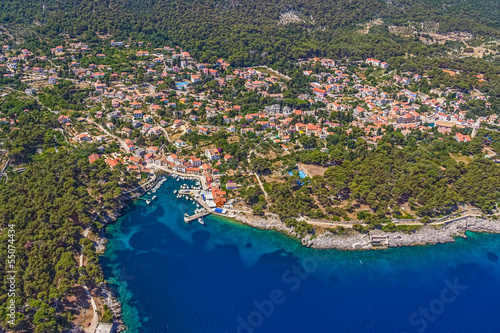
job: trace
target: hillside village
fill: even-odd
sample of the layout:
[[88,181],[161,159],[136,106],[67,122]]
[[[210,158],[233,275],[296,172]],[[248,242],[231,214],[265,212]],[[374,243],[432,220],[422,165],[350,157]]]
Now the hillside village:
[[[14,45],[3,45],[0,60],[0,68],[4,80],[19,80],[26,89],[17,92],[7,86],[2,92],[2,97],[15,92],[28,99],[34,99],[54,114],[69,143],[76,145],[91,145],[99,151],[88,156],[90,164],[102,159],[112,169],[120,167],[136,174],[138,179],[147,179],[154,171],[161,170],[202,177],[205,187],[212,189],[217,207],[226,206],[228,196],[236,200],[241,183],[258,183],[266,194],[258,173],[246,169],[253,157],[270,158],[312,149],[328,152],[328,141],[342,133],[348,136],[354,131],[373,149],[377,147],[387,130],[398,132],[402,140],[414,131],[427,132],[437,128],[438,133],[452,136],[458,143],[470,142],[482,124],[498,125],[498,116],[470,117],[463,107],[470,100],[480,101],[487,109],[490,105],[489,98],[473,88],[469,94],[453,88],[431,89],[426,93],[409,89],[427,76],[412,72],[401,72],[391,68],[387,62],[371,58],[362,61],[336,60],[321,58],[303,59],[295,64],[301,78],[293,78],[268,68],[234,68],[225,59],[218,59],[212,63],[197,63],[186,50],[171,47],[155,48],[144,42],[128,43],[111,40],[107,48],[108,55],[75,40],[50,48],[50,53],[18,48]],[[246,154],[238,153],[238,145],[256,136],[267,142],[270,149],[262,154],[252,150]],[[4,131],[16,130],[16,115],[1,115]],[[268,182],[288,176],[289,168],[275,168],[275,177],[265,177]],[[301,81],[300,94],[292,99],[288,88],[294,81]],[[230,152],[217,145],[217,138],[223,138],[234,145]],[[487,79],[479,73],[472,79],[479,85]],[[451,69],[441,71],[452,78],[460,73]],[[492,158],[496,155],[490,148],[485,154]],[[64,90],[65,97],[57,96]],[[234,98],[240,92],[244,97]]]
[[[500,224],[500,51],[499,8],[495,1],[322,1],[136,1],[8,1],[0,2],[0,222],[2,270],[0,332],[64,332],[79,333],[150,332],[262,331],[323,332],[327,326],[342,331],[409,331],[419,325],[424,330],[494,331],[496,317],[475,310],[494,309],[492,267],[498,263]],[[444,281],[448,290],[463,291],[471,281],[480,281],[482,289],[464,290],[454,309],[438,320],[429,319]],[[378,306],[382,298],[391,300],[389,308]]]

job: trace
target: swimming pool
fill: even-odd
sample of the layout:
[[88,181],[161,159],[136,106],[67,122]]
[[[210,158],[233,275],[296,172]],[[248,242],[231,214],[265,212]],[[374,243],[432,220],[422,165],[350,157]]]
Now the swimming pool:
[[[299,170],[299,177],[303,179],[308,176],[303,172],[304,171]],[[294,172],[290,171],[288,172],[291,177],[293,174],[293,173]]]

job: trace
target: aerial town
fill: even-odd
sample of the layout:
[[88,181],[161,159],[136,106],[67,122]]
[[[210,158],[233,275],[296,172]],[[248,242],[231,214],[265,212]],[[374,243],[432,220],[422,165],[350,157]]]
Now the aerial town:
[[498,269],[500,222],[500,34],[497,9],[491,0],[461,1],[341,1],[309,0],[294,4],[287,1],[162,1],[8,1],[0,1],[0,278],[0,332],[76,333],[213,332],[324,332],[328,326],[344,332],[432,331],[491,332],[499,325],[492,311],[498,308]]
[[[89,155],[89,163],[102,159],[112,169],[122,165],[140,179],[161,170],[202,179],[203,187],[212,191],[211,207],[227,207],[229,196],[236,202],[241,182],[258,182],[266,194],[258,173],[245,172],[238,163],[253,156],[268,158],[253,148],[247,156],[236,159],[213,140],[222,131],[229,143],[241,143],[248,137],[259,136],[271,146],[274,157],[308,149],[306,137],[315,137],[314,148],[326,151],[327,139],[337,133],[334,128],[342,127],[347,135],[354,129],[363,130],[366,143],[376,147],[389,125],[404,136],[416,130],[424,132],[436,127],[439,133],[452,135],[459,142],[468,142],[473,138],[482,123],[498,124],[497,114],[472,120],[461,107],[470,99],[483,101],[488,108],[488,97],[476,91],[467,96],[454,89],[430,89],[428,93],[412,91],[408,87],[424,78],[416,73],[390,70],[390,63],[371,58],[354,62],[319,58],[303,59],[296,64],[305,80],[303,91],[295,100],[286,95],[291,77],[269,68],[234,68],[222,58],[212,63],[198,63],[191,58],[190,53],[178,48],[166,47],[153,49],[150,44],[140,42],[128,44],[112,40],[106,54],[99,50],[94,51],[81,42],[71,42],[50,48],[50,54],[35,54],[29,49],[18,49],[13,45],[3,45],[0,66],[4,80],[18,77],[26,88],[20,94],[37,101],[56,115],[62,131],[69,142],[75,145],[94,144],[100,152]],[[69,85],[83,101],[77,108],[61,98],[48,98]],[[247,100],[265,101],[263,107],[235,104],[231,95],[241,91]],[[16,127],[16,115],[0,118],[13,131]],[[280,176],[289,175],[283,167],[272,171]],[[7,86],[0,95],[5,96],[14,92]],[[455,76],[458,71],[442,70],[446,75]],[[479,73],[474,79],[480,82],[485,79]],[[302,169],[301,176],[312,176]],[[496,154],[491,150],[487,153],[492,157]]]

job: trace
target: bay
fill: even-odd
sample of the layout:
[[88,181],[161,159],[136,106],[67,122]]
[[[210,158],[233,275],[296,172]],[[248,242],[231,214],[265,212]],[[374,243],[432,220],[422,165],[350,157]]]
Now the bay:
[[107,229],[109,240],[106,253],[101,260],[107,280],[122,303],[123,319],[130,333],[141,332],[240,332],[488,332],[498,332],[500,325],[500,261],[500,235],[467,233],[468,238],[445,244],[367,251],[316,250],[304,247],[295,239],[274,231],[255,229],[228,219],[211,216],[205,218],[205,226],[193,221],[188,225],[183,220],[183,213],[192,213],[196,207],[191,200],[177,199],[173,192],[182,183],[169,178],[156,193],[157,198],[148,205],[141,199],[125,210],[123,216]]

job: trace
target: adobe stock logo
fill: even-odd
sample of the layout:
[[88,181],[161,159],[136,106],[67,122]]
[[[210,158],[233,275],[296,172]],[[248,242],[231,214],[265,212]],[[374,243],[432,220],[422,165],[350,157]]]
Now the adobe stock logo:
[[261,301],[254,300],[253,303],[255,310],[250,312],[246,317],[239,316],[237,319],[237,324],[236,333],[252,333],[264,324],[265,319],[273,315],[277,306],[284,304],[286,302],[287,298],[285,294],[288,290],[293,292],[298,290],[302,283],[310,277],[310,274],[317,270],[318,266],[318,260],[312,257],[308,257],[299,264],[295,264],[289,269],[284,272],[281,277],[281,282],[287,287],[282,289],[277,288],[272,290],[269,295],[269,298]]
[[[410,315],[408,321],[410,325],[416,329],[415,332],[422,333],[426,331],[429,324],[435,321],[445,310],[447,305],[453,303],[461,293],[469,287],[459,284],[457,276],[452,283],[447,279],[443,281],[446,287],[442,289],[439,297],[432,300],[426,308],[421,307]],[[409,331],[404,331],[400,333],[409,333]]]

